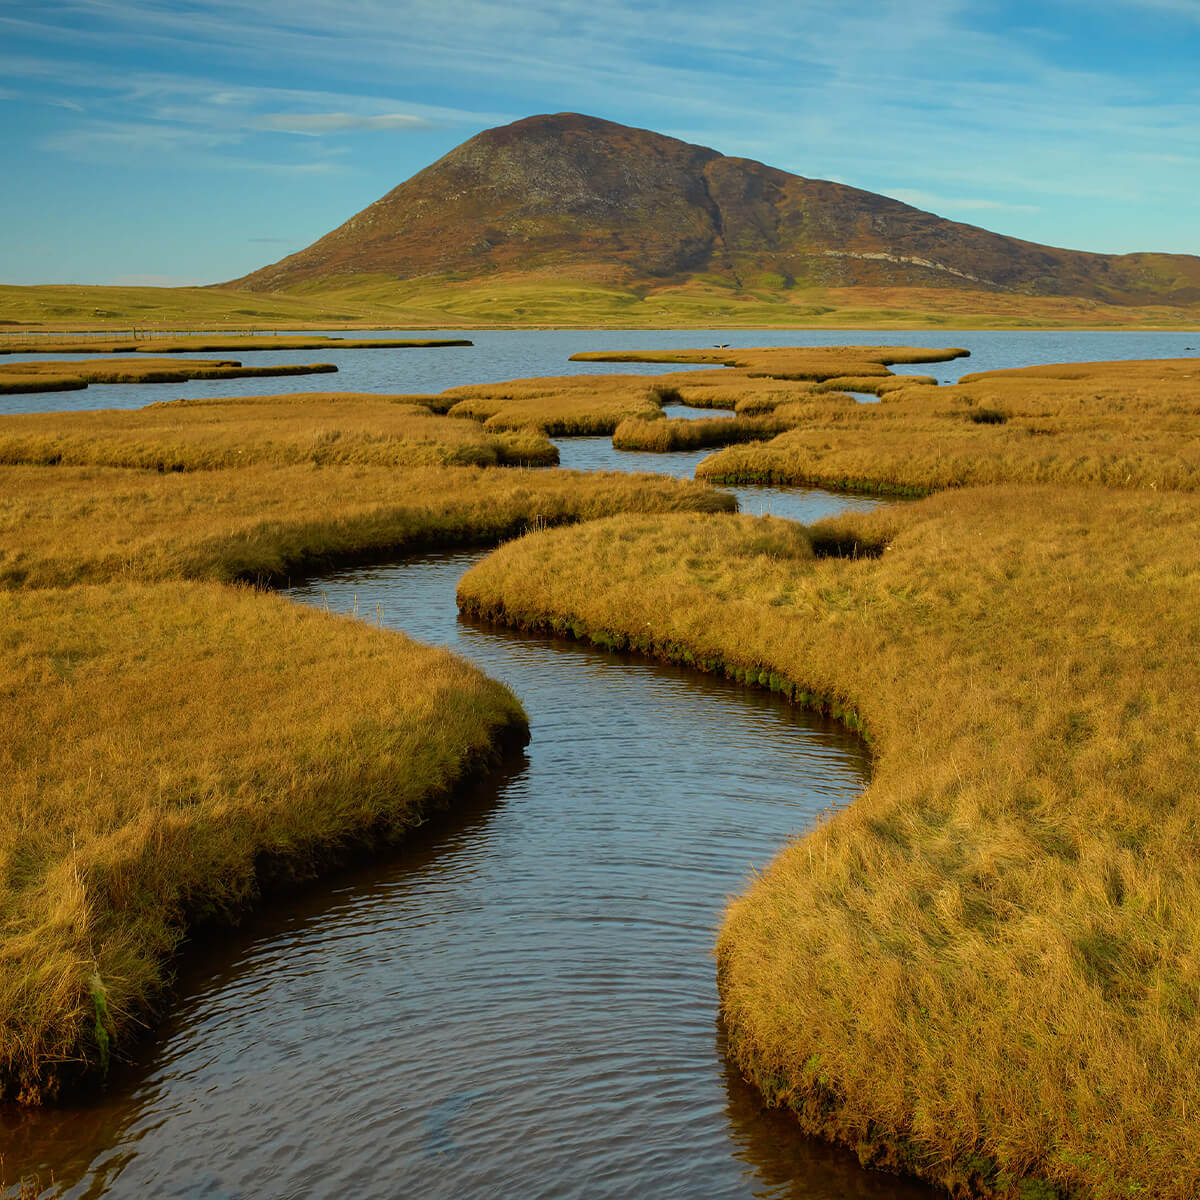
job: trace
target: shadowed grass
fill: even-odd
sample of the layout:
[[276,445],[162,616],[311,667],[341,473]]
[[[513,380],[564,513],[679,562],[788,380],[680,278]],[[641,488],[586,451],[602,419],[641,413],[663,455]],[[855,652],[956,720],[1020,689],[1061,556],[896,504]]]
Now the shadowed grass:
[[803,484],[919,495],[941,488],[1005,482],[1065,482],[1120,487],[1194,489],[1200,485],[1200,359],[1183,359],[1041,367],[970,375],[950,387],[915,387],[885,392],[880,404],[843,409],[812,408],[810,416],[798,415],[794,429],[765,444],[726,449],[700,463],[696,476],[716,481]]
[[284,465],[301,463],[405,466],[428,465],[556,465],[559,452],[544,434],[533,430],[488,432],[471,423],[433,415],[428,408],[396,402],[387,397],[300,394],[291,396],[186,400],[154,404],[139,410],[108,410],[0,416],[0,464],[101,465],[174,470],[212,469],[261,463]]
[[226,914],[255,898],[265,865],[292,877],[312,874],[351,842],[397,837],[458,782],[493,761],[502,742],[526,738],[524,714],[509,692],[451,654],[257,592],[196,583],[123,584],[7,596],[0,607],[0,765],[5,801],[0,818],[0,1095],[34,1103],[52,1096],[63,1081],[103,1071],[112,1055],[123,1051],[167,980],[167,966],[189,919]]
[[1200,502],[1190,496],[1053,487],[970,489],[804,531],[767,517],[624,517],[530,536],[503,548],[461,580],[460,607],[477,615],[654,654],[780,691],[868,733],[875,772],[866,794],[785,851],[729,910],[719,940],[719,982],[733,1056],[771,1102],[792,1107],[807,1130],[851,1144],[865,1160],[922,1175],[964,1194],[1026,1200],[1033,1196],[1192,1198],[1200,1171],[1200,962],[1194,950],[1200,919],[1200,755],[1194,715],[1200,618]]
[[62,390],[76,390],[89,384],[148,383],[184,382],[189,380],[292,375],[337,372],[337,367],[331,364],[283,365],[264,367],[245,367],[233,360],[193,360],[157,358],[153,359],[121,359],[0,364],[0,394]]

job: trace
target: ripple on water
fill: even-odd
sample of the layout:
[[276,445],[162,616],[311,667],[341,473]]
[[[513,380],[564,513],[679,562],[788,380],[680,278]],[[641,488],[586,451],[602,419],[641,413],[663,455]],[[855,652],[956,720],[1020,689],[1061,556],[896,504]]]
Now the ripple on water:
[[711,948],[725,898],[825,807],[847,801],[861,786],[866,765],[861,745],[839,729],[719,680],[592,649],[467,623],[454,615],[454,585],[480,554],[460,552],[338,573],[292,591],[299,602],[373,614],[425,641],[450,645],[514,688],[530,714],[534,739],[506,769],[400,849],[248,919],[244,928],[203,938],[183,961],[178,999],[145,1062],[122,1073],[100,1103],[70,1112],[57,1132],[36,1118],[9,1121],[22,1162],[52,1166],[71,1195],[555,1196],[919,1196],[917,1186],[859,1171],[848,1157],[809,1141],[759,1107],[723,1059]]

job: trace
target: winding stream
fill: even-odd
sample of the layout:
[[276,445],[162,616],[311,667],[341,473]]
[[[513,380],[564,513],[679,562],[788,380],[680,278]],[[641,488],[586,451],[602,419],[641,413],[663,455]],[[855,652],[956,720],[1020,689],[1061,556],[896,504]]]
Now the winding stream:
[[[852,1156],[801,1136],[787,1117],[766,1111],[725,1060],[711,951],[724,900],[829,806],[845,803],[861,788],[868,767],[861,744],[839,727],[764,695],[684,670],[463,621],[453,603],[457,580],[486,550],[432,555],[331,574],[291,590],[295,600],[381,622],[427,642],[448,645],[515,690],[529,714],[534,739],[522,755],[400,850],[254,914],[240,930],[201,940],[185,955],[171,1013],[137,1063],[121,1068],[102,1097],[74,1109],[0,1115],[7,1167],[56,1181],[55,1193],[73,1196],[792,1197],[897,1200],[929,1194],[917,1185],[861,1170]],[[846,506],[845,498],[807,489],[767,489],[757,504],[806,521]],[[582,466],[641,468],[643,456],[617,454],[606,438],[565,442],[564,454]],[[659,467],[690,475],[686,456],[653,456]]]

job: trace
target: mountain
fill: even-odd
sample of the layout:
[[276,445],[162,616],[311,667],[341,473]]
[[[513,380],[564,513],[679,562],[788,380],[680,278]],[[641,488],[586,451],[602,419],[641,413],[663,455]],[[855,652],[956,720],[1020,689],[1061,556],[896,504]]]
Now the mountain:
[[1067,250],[1026,242],[936,216],[895,200],[837,183],[810,179],[658,134],[574,113],[532,117],[474,136],[306,249],[226,285],[252,291],[289,291],[360,276],[472,280],[502,274],[550,272],[559,277],[601,279],[626,285],[682,283],[699,276],[735,287],[913,286],[1084,298],[1120,304],[1188,304],[1200,301],[1200,257],[1152,253],[1109,255]]

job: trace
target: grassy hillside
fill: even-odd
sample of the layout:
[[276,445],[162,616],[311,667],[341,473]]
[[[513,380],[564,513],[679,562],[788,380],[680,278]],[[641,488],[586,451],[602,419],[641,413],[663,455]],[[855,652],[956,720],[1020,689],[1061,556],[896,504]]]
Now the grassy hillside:
[[540,272],[551,278],[606,280],[660,286],[666,281],[717,285],[755,296],[795,288],[902,286],[1040,296],[1070,296],[1121,304],[1200,304],[1200,256],[1151,253],[1108,255],[1039,245],[938,216],[897,200],[839,183],[805,177],[648,131],[574,113],[535,116],[478,134],[396,187],[313,244],[228,284],[243,290],[270,293],[378,273],[407,281],[455,275],[485,288],[497,275]]
[[33,330],[128,332],[346,328],[461,329],[501,327],[630,328],[725,328],[1026,329],[1031,328],[1200,329],[1200,305],[1149,307],[1114,306],[1088,300],[910,287],[816,288],[735,288],[704,279],[684,285],[625,285],[548,275],[513,275],[473,282],[434,276],[410,281],[371,275],[279,293],[250,293],[218,288],[129,288],[56,285],[39,287],[0,286],[0,335],[10,340]]

